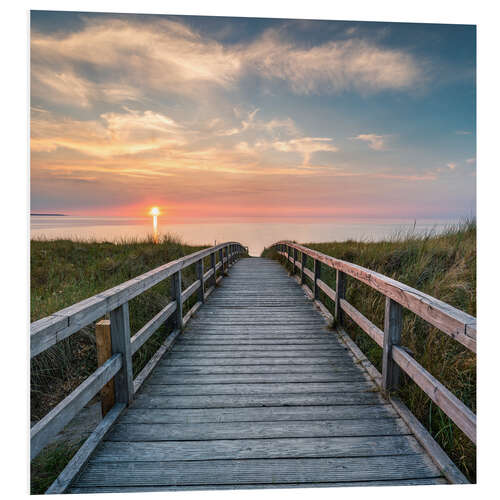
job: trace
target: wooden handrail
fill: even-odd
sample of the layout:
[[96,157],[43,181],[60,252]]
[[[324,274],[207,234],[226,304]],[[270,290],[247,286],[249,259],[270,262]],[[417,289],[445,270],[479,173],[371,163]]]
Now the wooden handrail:
[[349,262],[341,260],[292,242],[281,241],[271,246],[282,245],[296,249],[315,260],[355,278],[393,300],[458,341],[472,351],[476,353],[476,318],[444,302],[407,285],[379,273]]
[[170,262],[116,286],[34,322],[30,326],[31,357],[35,356],[65,338],[69,336],[135,297],[181,270],[214,253],[230,245],[237,245],[239,253],[243,253],[243,247],[240,243],[232,242],[227,242],[194,253]]
[[[293,265],[293,275],[297,266],[301,271],[299,281],[316,303],[325,309],[318,296],[317,289],[321,289],[335,304],[335,315],[329,315],[342,325],[342,313],[346,314],[383,349],[383,366],[382,387],[386,392],[397,388],[398,370],[402,369],[451,419],[475,444],[476,440],[476,416],[464,403],[457,398],[440,382],[427,371],[398,344],[401,330],[401,313],[398,307],[403,306],[457,340],[472,351],[476,353],[476,318],[454,307],[384,275],[359,266],[324,254],[291,242],[281,241],[271,246],[277,248],[277,252]],[[349,275],[368,285],[386,296],[386,314],[384,331],[381,330],[345,299],[345,275]],[[336,284],[338,290],[334,290],[319,278],[320,272],[318,268],[322,263],[337,271]],[[306,268],[306,255],[313,259],[315,272]],[[305,275],[313,282],[313,289],[309,288],[304,282]],[[298,262],[295,251],[301,252],[301,258]]]
[[[247,251],[240,243],[227,242],[194,253],[168,263],[121,284],[30,324],[31,357],[36,356],[57,343],[109,313],[112,356],[52,410],[31,428],[31,459],[35,458],[50,441],[109,381],[114,380],[115,404],[102,423],[91,435],[55,483],[51,492],[56,492],[69,483],[71,474],[78,469],[77,464],[83,463],[97,445],[101,436],[112,424],[131,400],[144,380],[190,319],[238,257]],[[128,301],[171,276],[174,276],[174,299],[134,335],[130,335]],[[132,356],[170,316],[176,314],[176,329],[166,340],[134,380],[132,378]],[[194,263],[197,267],[197,280],[182,291],[182,270]],[[197,290],[200,298],[183,317],[182,306]],[[212,268],[203,274],[203,260],[210,256]],[[206,279],[213,277],[213,286],[205,291]],[[221,276],[215,276],[220,268]],[[216,263],[217,253],[221,259]]]

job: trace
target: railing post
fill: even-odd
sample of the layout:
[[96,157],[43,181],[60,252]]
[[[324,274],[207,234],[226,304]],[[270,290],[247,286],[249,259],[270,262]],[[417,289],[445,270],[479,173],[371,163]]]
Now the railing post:
[[296,270],[297,251],[297,249],[295,248],[293,248],[293,267],[292,274],[295,274]]
[[314,285],[313,289],[314,297],[315,300],[319,299],[319,287],[317,282],[321,275],[321,262],[316,259],[314,259]]
[[172,275],[172,298],[176,301],[176,305],[175,324],[177,329],[182,330],[183,326],[182,301],[182,280],[181,269]]
[[229,258],[229,245],[227,245],[226,248],[226,274],[228,273],[229,269],[229,263],[230,265]]
[[129,312],[128,301],[110,312],[110,322],[111,348],[113,354],[120,353],[122,356],[122,366],[119,372],[115,376],[114,380],[115,392],[115,402],[128,404],[132,401],[134,393],[132,361],[130,337],[130,331]]
[[343,325],[343,313],[340,301],[345,298],[345,279],[346,275],[342,271],[338,270],[336,272],[336,290],[335,313],[335,323],[339,325]]
[[197,262],[196,266],[198,278],[200,280],[199,297],[199,301],[203,303],[205,302],[205,293],[204,272],[204,265],[203,258],[202,258]]
[[[96,339],[97,363],[98,367],[102,366],[112,355],[110,325],[110,320],[106,319],[96,323],[95,335]],[[101,415],[103,418],[115,404],[114,381],[112,378],[100,391],[101,409]]]
[[402,306],[390,298],[386,297],[384,327],[384,337],[382,363],[382,383],[383,389],[387,392],[397,389],[399,384],[399,378],[400,370],[398,365],[392,360],[392,345],[400,345],[402,328]]
[[223,276],[224,272],[224,263],[223,254],[223,250],[221,247],[219,250],[219,258],[221,265],[221,276]]
[[304,270],[306,266],[306,262],[307,256],[305,252],[303,250],[301,253],[301,273],[300,278],[301,284],[302,286],[305,282],[305,274]]
[[210,254],[210,264],[213,270],[213,285],[215,288],[216,284],[216,256],[215,251]]

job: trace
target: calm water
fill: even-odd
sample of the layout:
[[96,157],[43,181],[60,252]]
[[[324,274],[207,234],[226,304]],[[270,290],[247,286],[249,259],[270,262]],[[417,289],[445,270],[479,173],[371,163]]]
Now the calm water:
[[[407,231],[413,228],[414,220],[406,219],[366,219],[340,220],[296,219],[292,221],[254,222],[201,221],[197,223],[182,223],[168,224],[168,220],[159,216],[159,235],[166,233],[175,234],[188,244],[213,244],[231,240],[240,242],[249,247],[250,255],[259,255],[264,247],[283,239],[294,240],[301,243],[312,242],[341,241],[348,239],[379,240],[389,237],[397,231]],[[111,241],[124,237],[144,237],[153,234],[152,218],[99,217],[67,216],[60,217],[48,216],[31,216],[31,237],[86,239],[93,239]],[[432,230],[438,232],[448,225],[457,222],[457,220],[423,220],[417,220],[416,232]]]

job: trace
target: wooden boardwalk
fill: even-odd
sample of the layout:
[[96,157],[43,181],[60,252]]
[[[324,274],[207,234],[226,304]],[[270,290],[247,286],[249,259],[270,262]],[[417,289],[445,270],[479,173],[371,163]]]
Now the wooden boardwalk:
[[372,485],[442,484],[447,482],[391,405],[381,397],[376,386],[331,329],[298,285],[277,262],[260,258],[246,258],[235,263],[227,277],[199,310],[138,392],[132,404],[118,419],[69,488],[74,493],[181,490],[190,489]]

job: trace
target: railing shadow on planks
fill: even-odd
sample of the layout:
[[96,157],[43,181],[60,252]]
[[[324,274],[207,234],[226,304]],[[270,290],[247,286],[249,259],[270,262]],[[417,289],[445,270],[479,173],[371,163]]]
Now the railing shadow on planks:
[[[170,262],[112,288],[32,323],[30,329],[30,340],[31,358],[39,354],[108,314],[110,319],[111,355],[88,378],[31,428],[30,439],[32,461],[57,433],[61,431],[96,394],[112,381],[114,385],[114,404],[93,432],[80,448],[46,493],[63,493],[67,487],[106,433],[132,399],[144,381],[187,323],[222,279],[230,266],[242,255],[247,253],[248,249],[237,242],[226,242],[197,252]],[[131,337],[128,302],[132,299],[172,276],[172,301]],[[132,358],[138,349],[173,315],[176,327],[133,381]],[[182,270],[192,265],[196,266],[197,280],[182,291]],[[199,299],[183,317],[183,304],[197,291]],[[203,261],[210,258],[210,267],[205,273]]]
[[[441,383],[418,363],[400,343],[402,328],[402,313],[404,308],[414,313],[427,322],[450,336],[470,350],[476,353],[476,318],[418,290],[369,269],[338,259],[289,241],[281,241],[271,245],[283,259],[285,263],[291,263],[292,275],[296,275],[296,268],[301,272],[297,280],[326,316],[331,319],[342,334],[343,315],[346,314],[383,349],[382,360],[382,375],[374,370],[374,379],[397,407],[407,409],[398,399],[389,394],[398,388],[400,370],[404,371],[450,419],[457,425],[474,444],[476,443],[476,415]],[[351,276],[386,296],[384,326],[383,332],[345,299],[346,276]],[[321,268],[322,264],[336,271],[335,291],[321,279]],[[336,304],[332,315],[320,300],[319,289]],[[313,270],[307,268],[307,258],[312,259]],[[312,283],[312,291],[305,282],[306,276]]]

